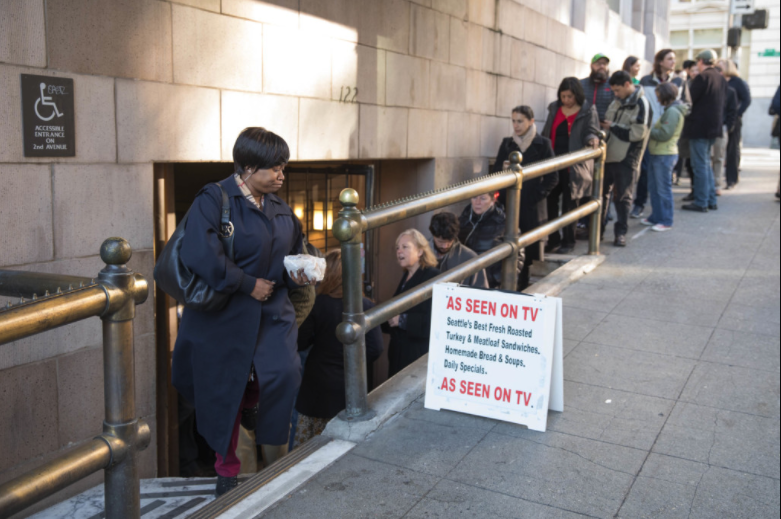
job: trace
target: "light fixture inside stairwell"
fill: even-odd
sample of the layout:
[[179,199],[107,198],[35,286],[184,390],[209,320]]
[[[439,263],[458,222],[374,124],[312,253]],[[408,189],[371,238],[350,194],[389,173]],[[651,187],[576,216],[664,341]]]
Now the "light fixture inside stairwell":
[[313,229],[317,231],[324,231],[324,217],[323,202],[314,202],[313,204],[314,208],[313,213]]

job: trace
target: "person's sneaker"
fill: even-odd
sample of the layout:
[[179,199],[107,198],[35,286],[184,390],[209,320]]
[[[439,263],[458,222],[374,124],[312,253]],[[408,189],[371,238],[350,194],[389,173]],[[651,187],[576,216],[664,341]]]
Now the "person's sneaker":
[[722,192],[721,189],[716,189],[715,192],[716,196],[722,196]]
[[695,198],[693,193],[691,193],[684,197],[683,200],[685,202],[690,202],[694,201]]
[[219,475],[218,474],[215,492],[215,494],[217,497],[221,496],[226,493],[238,486],[238,477],[227,477]]
[[614,246],[619,247],[626,247],[627,243],[626,236],[622,235],[618,236],[616,236],[614,242]]
[[634,206],[630,214],[630,218],[634,219],[638,219],[642,216],[644,211],[644,207],[640,206]]
[[718,210],[718,205],[716,204],[711,204],[713,205],[709,205],[708,208],[709,210],[714,211]]
[[691,211],[695,212],[706,213],[708,212],[708,208],[699,206],[699,205],[692,203],[691,204],[687,204],[682,206],[682,210]]
[[659,232],[666,232],[672,230],[672,227],[661,224],[655,224],[651,229],[652,231]]
[[254,431],[257,425],[258,411],[258,406],[250,408],[245,408],[241,410],[241,419],[240,424],[248,431]]
[[652,226],[656,225],[647,218],[646,218],[642,220],[641,221],[640,223],[645,226]]

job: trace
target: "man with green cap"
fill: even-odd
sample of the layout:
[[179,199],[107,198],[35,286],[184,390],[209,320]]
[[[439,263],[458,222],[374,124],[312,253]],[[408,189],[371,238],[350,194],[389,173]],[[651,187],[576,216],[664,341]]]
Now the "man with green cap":
[[722,135],[724,109],[727,92],[727,82],[713,65],[719,58],[714,50],[704,50],[697,55],[698,74],[691,83],[690,88],[692,103],[692,109],[685,122],[682,137],[689,140],[691,160],[693,172],[694,201],[681,207],[685,210],[703,213],[718,209],[711,159],[712,149],[716,139]]
[[591,75],[587,78],[581,79],[581,83],[585,94],[585,98],[595,106],[600,122],[604,121],[608,108],[614,99],[614,95],[608,83],[610,59],[604,54],[598,53],[591,59]]

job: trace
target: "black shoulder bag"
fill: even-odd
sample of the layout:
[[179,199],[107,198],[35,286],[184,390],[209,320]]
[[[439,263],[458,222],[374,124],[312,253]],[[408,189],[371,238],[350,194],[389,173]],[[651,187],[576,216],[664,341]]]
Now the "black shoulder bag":
[[[154,269],[154,278],[157,284],[164,292],[189,308],[200,311],[218,311],[224,309],[232,294],[218,292],[210,287],[183,263],[180,256],[186,223],[189,215],[188,211],[165,246],[158,259]],[[228,196],[222,185],[217,182],[222,194],[222,205],[219,238],[223,245],[226,256],[232,261],[234,260],[234,228],[230,218],[230,205]]]

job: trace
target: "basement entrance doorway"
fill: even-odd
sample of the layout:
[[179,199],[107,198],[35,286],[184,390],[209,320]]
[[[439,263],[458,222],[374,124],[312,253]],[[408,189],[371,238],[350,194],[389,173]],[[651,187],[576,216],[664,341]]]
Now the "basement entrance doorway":
[[[324,254],[341,246],[333,235],[332,228],[340,210],[339,195],[344,188],[354,188],[359,194],[359,210],[372,205],[377,194],[374,164],[292,163],[285,168],[285,184],[277,195],[289,205],[300,220],[307,240]],[[158,477],[180,476],[179,456],[180,452],[180,422],[185,429],[195,420],[182,420],[179,415],[181,408],[178,396],[171,383],[171,360],[178,330],[179,310],[176,301],[157,289],[155,296],[157,346],[156,351],[156,396],[157,410],[156,417],[158,448]],[[157,257],[190,207],[199,190],[208,183],[222,181],[233,173],[233,163],[159,163],[154,166],[155,182],[154,188],[155,208],[155,253]],[[366,294],[370,298],[375,286],[375,261],[364,261],[364,285]],[[376,239],[371,232],[364,237],[364,258],[373,258]]]

